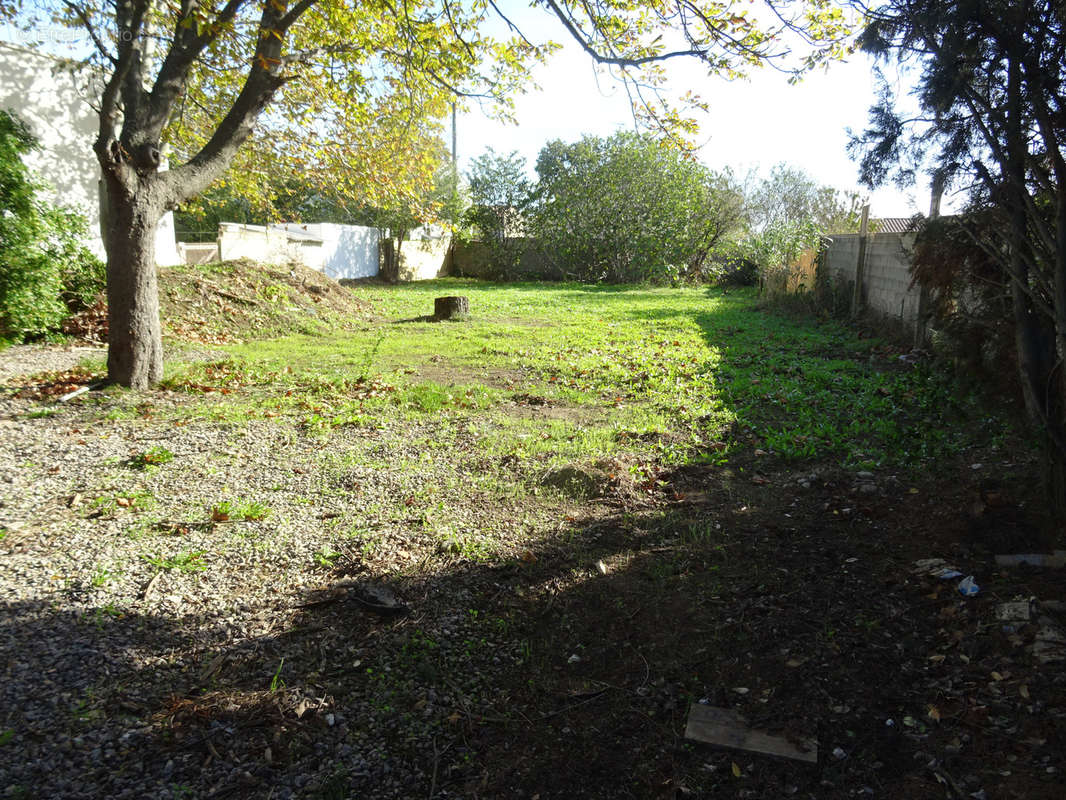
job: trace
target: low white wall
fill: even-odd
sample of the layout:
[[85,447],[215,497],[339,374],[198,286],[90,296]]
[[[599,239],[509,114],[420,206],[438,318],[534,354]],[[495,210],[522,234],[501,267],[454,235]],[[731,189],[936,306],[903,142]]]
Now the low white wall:
[[451,239],[447,237],[438,239],[410,240],[404,241],[400,250],[399,280],[404,281],[423,280],[441,277],[447,273]]
[[317,270],[336,280],[372,277],[378,275],[380,238],[378,229],[326,223],[290,223],[268,227],[230,223],[221,223],[219,233],[219,252],[223,260],[246,258],[264,263],[283,263],[295,261]]
[[306,234],[321,239],[322,245],[315,264],[309,264],[335,280],[375,277],[379,271],[380,249],[380,233],[377,228],[329,223],[289,223],[279,226],[287,231]]
[[[263,263],[275,264],[295,261],[317,267],[318,252],[308,254],[301,242],[309,238],[291,236],[283,229],[278,229],[234,223],[220,223],[218,241],[220,259],[227,260],[245,258]],[[321,242],[312,240],[308,248],[312,247],[321,250]]]
[[218,242],[196,243],[188,243],[178,242],[177,245],[179,256],[183,264],[205,264],[219,260]]

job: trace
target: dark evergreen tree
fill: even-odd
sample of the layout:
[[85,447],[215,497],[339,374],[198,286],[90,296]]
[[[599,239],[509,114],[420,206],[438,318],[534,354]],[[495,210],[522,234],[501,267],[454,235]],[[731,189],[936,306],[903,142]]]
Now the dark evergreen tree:
[[[924,168],[932,171],[934,179],[968,191],[973,212],[993,210],[1003,226],[969,225],[970,239],[1000,265],[1009,280],[1019,371],[1027,411],[1044,435],[1049,457],[1049,482],[1052,504],[1061,516],[1066,513],[1066,179],[1066,4],[1055,0],[893,0],[874,9],[860,41],[864,49],[885,59],[893,57],[920,70],[915,93],[919,112],[905,117],[897,111],[892,93],[886,88],[871,112],[869,128],[852,141],[853,151],[861,157],[861,178],[872,187],[892,178],[906,182]],[[975,213],[972,219],[988,219],[988,213]]]

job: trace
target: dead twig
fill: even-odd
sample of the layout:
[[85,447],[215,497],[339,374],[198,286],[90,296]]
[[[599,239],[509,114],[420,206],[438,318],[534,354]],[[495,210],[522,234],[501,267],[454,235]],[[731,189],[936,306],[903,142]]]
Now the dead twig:
[[610,691],[612,687],[608,687],[591,694],[579,702],[564,707],[555,711],[542,714],[538,717],[540,721],[544,721],[567,712],[571,711],[594,701],[598,699]]
[[163,570],[159,570],[148,582],[141,591],[138,598],[142,601],[146,601],[150,593],[151,593],[159,579],[163,575]]

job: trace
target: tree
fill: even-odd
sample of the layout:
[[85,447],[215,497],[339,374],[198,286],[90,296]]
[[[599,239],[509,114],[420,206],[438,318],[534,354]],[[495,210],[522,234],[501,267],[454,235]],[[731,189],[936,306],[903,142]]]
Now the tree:
[[542,248],[557,262],[562,270],[580,280],[616,282],[675,279],[699,272],[708,255],[739,224],[741,204],[727,179],[650,136],[623,132],[606,139],[588,136],[573,144],[553,140],[542,149],[537,162],[538,182],[535,205],[531,213],[532,226]]
[[[263,158],[287,156],[303,168],[373,187],[377,199],[404,194],[392,178],[410,155],[410,136],[430,134],[456,94],[488,93],[504,99],[528,76],[528,61],[548,56],[552,47],[532,44],[491,2],[454,0],[176,0],[117,0],[97,5],[80,0],[45,0],[24,14],[48,13],[84,29],[96,50],[94,58],[103,75],[95,151],[104,174],[110,326],[108,369],[112,381],[142,389],[162,377],[162,356],[154,250],[154,226],[162,214],[204,191],[223,175],[256,130],[261,147],[243,152]],[[702,59],[714,73],[732,73],[786,54],[779,37],[793,30],[804,39],[809,63],[841,53],[846,18],[822,0],[764,0],[778,13],[769,27],[726,4],[696,0],[541,0],[538,7],[552,14],[589,54],[631,82],[636,105],[667,132],[685,132],[685,120],[653,91],[662,83],[661,61],[684,56]],[[489,36],[485,23],[498,14],[515,33],[504,42]],[[169,144],[177,163],[160,172]],[[238,175],[253,181],[257,171],[249,167]]]
[[[924,168],[932,173],[935,185],[960,187],[969,193],[972,215],[962,221],[972,241],[1000,266],[1009,281],[1019,373],[1026,409],[1043,434],[1049,459],[1050,500],[1060,515],[1066,515],[1066,182],[1066,120],[1066,7],[1058,0],[972,0],[960,3],[943,0],[894,0],[876,7],[860,40],[865,50],[886,58],[894,57],[919,69],[916,92],[918,114],[903,116],[887,87],[871,111],[871,126],[853,141],[854,152],[861,156],[861,175],[872,186],[891,178],[910,180]],[[1002,221],[1000,225],[977,225],[991,214]]]
[[495,273],[506,278],[514,273],[526,248],[525,239],[528,233],[525,213],[532,199],[533,185],[527,175],[525,159],[515,151],[505,155],[497,153],[490,147],[473,161],[467,177],[471,203],[462,219],[486,247]]
[[782,285],[792,267],[803,252],[816,247],[821,237],[831,233],[844,233],[858,230],[862,202],[855,192],[844,192],[820,184],[803,170],[781,162],[772,168],[770,174],[762,179],[749,178],[745,201],[745,214],[748,231],[739,244],[738,253],[741,258],[756,265],[763,286],[770,277],[772,284]]
[[467,175],[471,204],[466,214],[466,221],[475,228],[483,240],[499,242],[516,235],[523,225],[522,213],[531,201],[533,185],[526,175],[526,160],[514,151],[506,155],[498,154],[490,146],[486,152],[474,159]]

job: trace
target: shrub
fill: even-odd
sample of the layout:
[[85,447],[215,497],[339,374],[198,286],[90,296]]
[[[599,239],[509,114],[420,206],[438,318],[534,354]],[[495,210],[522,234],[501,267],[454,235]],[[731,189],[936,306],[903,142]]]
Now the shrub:
[[544,250],[557,260],[560,269],[579,280],[615,282],[672,281],[702,276],[709,258],[739,229],[743,199],[729,174],[717,175],[699,163],[647,136],[622,132],[608,138],[586,137],[575,143],[550,142],[541,150],[536,167],[539,179],[535,206],[531,214],[533,228]]
[[0,111],[0,339],[23,340],[41,336],[55,330],[70,311],[87,307],[104,285],[104,266],[80,241],[87,227],[84,219],[71,211],[55,207],[39,199],[38,192],[40,188],[22,160],[22,155],[36,148],[37,142],[23,122],[8,112]]

